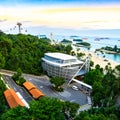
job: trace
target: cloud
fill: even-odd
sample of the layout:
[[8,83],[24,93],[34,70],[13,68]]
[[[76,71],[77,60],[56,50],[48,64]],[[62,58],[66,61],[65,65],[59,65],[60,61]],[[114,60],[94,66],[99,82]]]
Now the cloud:
[[23,21],[20,22],[24,23],[31,23],[33,21],[27,20]]
[[0,22],[4,22],[8,20],[6,19],[0,19]]
[[[8,25],[15,24],[18,22],[20,22],[26,26],[36,26],[43,25],[53,27],[57,27],[72,28],[76,29],[83,28],[120,28],[120,8],[110,7],[69,7],[52,7],[28,6],[24,7],[24,5],[21,10],[21,7],[7,7],[9,8],[4,7],[0,7],[0,11],[4,11],[5,12],[0,12],[0,18],[1,18],[0,22],[4,22],[0,24],[5,25],[8,23]],[[7,22],[4,21],[8,20],[7,21]],[[5,18],[7,19],[4,19]]]

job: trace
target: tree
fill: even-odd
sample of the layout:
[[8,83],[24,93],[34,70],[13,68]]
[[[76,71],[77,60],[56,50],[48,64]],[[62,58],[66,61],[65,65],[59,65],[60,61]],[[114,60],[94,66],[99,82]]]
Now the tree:
[[116,73],[117,71],[119,78],[120,76],[120,65],[118,65],[115,67]]
[[79,59],[84,56],[85,56],[85,53],[77,53],[77,58]]
[[66,54],[70,54],[71,50],[72,50],[72,46],[71,45],[67,45],[64,50],[64,51]]
[[63,113],[64,113],[67,120],[71,119],[75,119],[73,118],[77,115],[76,114],[79,107],[79,104],[75,103],[72,103],[68,101],[66,101],[62,104],[64,105],[63,109]]
[[114,47],[114,51],[117,52],[117,48],[118,49],[116,44]]
[[19,67],[17,70],[17,73],[14,73],[13,77],[12,75],[12,78],[17,84],[22,85],[24,85],[22,84],[26,81],[22,76],[22,71]]
[[93,102],[95,106],[102,106],[103,102],[102,104],[103,94],[104,94],[103,91],[104,89],[102,84],[99,80],[98,82],[95,81],[93,85],[92,95],[93,97]]
[[59,100],[56,98],[43,97],[41,98],[37,101],[31,101],[30,106],[30,108],[29,109],[24,107],[19,106],[15,108],[11,109],[2,115],[2,120],[16,120],[14,119],[19,120],[65,120],[64,114],[62,112],[63,107],[63,103]]
[[62,112],[63,106],[61,101],[55,98],[43,97],[44,98],[40,98],[39,101],[33,101],[30,105],[30,113],[32,113],[33,118],[39,119],[42,120],[64,120],[64,116]]
[[7,89],[5,85],[2,80],[3,79],[1,75],[0,76],[0,118],[2,114],[8,109],[6,100],[5,99],[3,92]]
[[0,69],[4,67],[5,65],[5,59],[1,53],[0,54]]
[[74,51],[70,51],[72,52],[70,53],[73,57],[74,56],[76,55]]
[[114,106],[115,107],[110,107],[104,108],[106,107],[94,108],[89,109],[91,110],[81,112],[81,113],[76,116],[75,120],[118,120],[119,118],[119,112],[118,108]]
[[[28,108],[19,106],[16,107],[12,109],[9,109],[7,112],[3,113],[2,118],[1,116],[1,120],[31,120],[30,116],[32,115],[30,114]],[[33,118],[33,120],[34,120],[34,119]]]
[[90,66],[93,67],[94,66],[94,62],[92,61],[90,61]]
[[95,69],[90,70],[85,76],[84,81],[84,82],[88,84],[93,85],[95,81],[97,82],[102,80],[103,76],[103,72],[102,67],[101,69],[99,65],[96,65]]
[[51,83],[55,85],[55,89],[58,91],[63,91],[63,88],[60,86],[63,85],[65,82],[64,78],[60,77],[52,77],[50,80]]

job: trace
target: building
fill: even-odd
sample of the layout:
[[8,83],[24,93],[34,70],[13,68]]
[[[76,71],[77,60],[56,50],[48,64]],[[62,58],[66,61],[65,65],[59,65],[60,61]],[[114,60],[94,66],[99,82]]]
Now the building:
[[89,67],[85,66],[88,64],[85,64],[85,62],[79,60],[74,56],[69,55],[61,53],[57,53],[57,52],[55,53],[45,53],[44,57],[42,59],[42,67],[44,71],[46,71],[49,76],[56,77],[62,77],[66,79],[64,80],[71,80],[76,73],[86,74],[84,73],[86,73],[88,69],[87,68]]
[[45,96],[40,90],[35,87],[37,86],[35,86],[30,82],[24,82],[23,85],[33,97],[34,99],[38,99],[40,97]]
[[6,89],[8,90],[4,91],[4,95],[10,107],[10,108],[14,108],[20,105],[21,106],[25,106],[25,105],[17,95],[13,89]]

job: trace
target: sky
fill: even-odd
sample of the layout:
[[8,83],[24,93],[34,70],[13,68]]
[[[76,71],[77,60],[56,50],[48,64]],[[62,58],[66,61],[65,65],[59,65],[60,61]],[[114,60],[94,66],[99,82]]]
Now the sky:
[[28,27],[33,27],[44,26],[50,28],[72,29],[77,30],[95,30],[108,29],[106,30],[115,29],[120,29],[120,0],[2,0],[4,1],[0,1],[0,29],[4,31],[6,31],[9,29],[15,29],[16,23],[21,21],[23,28]]

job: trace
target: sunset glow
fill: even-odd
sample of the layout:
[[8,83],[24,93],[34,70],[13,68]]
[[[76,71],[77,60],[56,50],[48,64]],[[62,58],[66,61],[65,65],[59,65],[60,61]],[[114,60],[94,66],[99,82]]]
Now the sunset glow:
[[45,6],[37,4],[32,6],[30,5],[18,5],[18,4],[14,6],[1,6],[0,9],[0,24],[1,28],[9,26],[10,24],[13,25],[17,23],[15,22],[21,21],[19,22],[24,22],[24,25],[29,26],[27,25],[36,26],[42,26],[57,27],[64,28],[83,29],[119,29],[120,27],[120,6],[118,5],[104,6],[106,5],[98,6],[96,7],[95,5],[91,6],[87,5],[81,6],[80,5],[74,6],[75,5],[69,6],[57,6],[59,5],[51,6],[47,5]]

